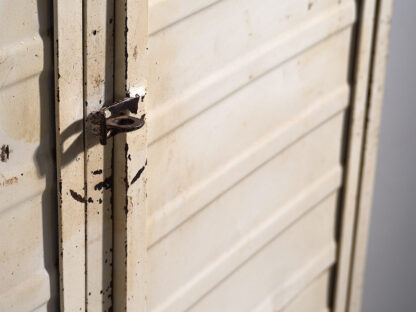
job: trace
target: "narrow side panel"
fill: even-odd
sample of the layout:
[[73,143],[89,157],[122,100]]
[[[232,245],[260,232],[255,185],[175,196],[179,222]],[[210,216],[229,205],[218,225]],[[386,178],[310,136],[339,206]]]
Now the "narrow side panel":
[[85,311],[85,193],[84,178],[83,97],[83,67],[82,0],[71,1],[54,0],[55,68],[56,108],[56,127],[58,202],[58,221],[60,242],[59,246],[60,272],[60,299],[62,311]]
[[[88,311],[109,311],[112,304],[112,288],[111,284],[112,274],[112,157],[113,142],[111,138],[104,147],[99,142],[99,138],[86,130],[85,135],[85,152],[86,204],[86,303]],[[111,104],[113,100],[114,12],[114,0],[92,0],[84,2],[84,97],[85,119],[86,124],[88,116],[97,111],[104,105]]]
[[[115,311],[146,311],[146,248],[147,244],[146,233],[146,189],[147,175],[146,171],[147,157],[147,127],[146,125],[139,130],[124,134],[117,134],[114,140],[114,233],[113,280],[114,284],[113,299]],[[115,11],[116,28],[115,33],[115,99],[121,99],[127,96],[139,96],[140,98],[137,116],[140,117],[146,114],[146,81],[147,73],[146,65],[148,29],[148,0],[125,0],[116,2]]]
[[338,258],[336,277],[335,281],[334,308],[334,312],[345,312],[346,310],[351,254],[353,239],[353,233],[357,200],[357,195],[359,183],[359,172],[361,160],[365,115],[366,111],[367,91],[369,82],[370,66],[376,4],[376,0],[365,0],[359,2],[359,17],[357,27],[357,46],[355,52],[355,66],[352,81],[353,88],[352,103],[349,122],[350,126],[348,140],[346,168],[344,180],[344,187],[341,216]]

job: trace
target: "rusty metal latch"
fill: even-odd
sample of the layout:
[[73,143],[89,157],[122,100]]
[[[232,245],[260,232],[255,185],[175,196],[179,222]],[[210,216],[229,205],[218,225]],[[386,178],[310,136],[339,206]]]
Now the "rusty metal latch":
[[145,117],[144,115],[139,118],[127,115],[126,112],[130,110],[130,113],[137,114],[139,101],[144,97],[137,96],[135,97],[129,97],[107,106],[103,106],[100,110],[89,115],[87,119],[87,128],[91,133],[100,137],[100,142],[102,145],[106,145],[107,139],[118,133],[135,131],[143,127],[145,123]]

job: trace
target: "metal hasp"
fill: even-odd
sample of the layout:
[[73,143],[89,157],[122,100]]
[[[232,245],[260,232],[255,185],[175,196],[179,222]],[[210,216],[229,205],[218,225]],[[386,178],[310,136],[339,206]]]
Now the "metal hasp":
[[125,132],[130,132],[142,128],[145,122],[145,117],[144,115],[138,118],[124,114],[128,111],[131,113],[136,114],[138,110],[138,103],[143,97],[138,96],[136,97],[129,97],[114,103],[108,106],[104,106],[97,112],[90,114],[87,119],[88,130],[95,135],[100,136],[100,142],[102,145],[106,145],[107,139],[118,133]]

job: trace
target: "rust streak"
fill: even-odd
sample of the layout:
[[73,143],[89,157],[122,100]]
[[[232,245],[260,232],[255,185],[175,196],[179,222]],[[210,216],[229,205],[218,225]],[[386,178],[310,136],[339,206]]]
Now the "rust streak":
[[17,177],[14,177],[10,178],[1,182],[0,183],[0,184],[2,187],[14,184],[18,182],[18,178]]

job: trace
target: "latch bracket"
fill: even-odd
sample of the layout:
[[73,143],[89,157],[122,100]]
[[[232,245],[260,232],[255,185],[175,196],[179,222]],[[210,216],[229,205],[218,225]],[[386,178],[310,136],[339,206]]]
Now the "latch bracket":
[[143,97],[139,96],[135,97],[128,97],[107,106],[103,106],[99,111],[90,114],[87,119],[87,125],[88,131],[95,135],[99,136],[101,145],[106,145],[107,139],[121,132],[129,132],[137,130],[143,127],[145,123],[145,118],[144,114],[140,119],[126,114],[128,111],[133,114],[137,114],[138,108],[138,104],[141,98],[143,102]]

